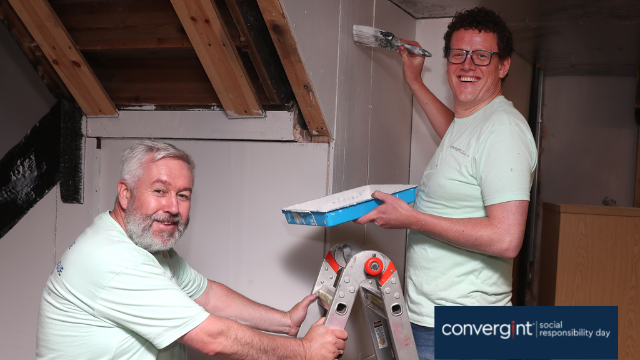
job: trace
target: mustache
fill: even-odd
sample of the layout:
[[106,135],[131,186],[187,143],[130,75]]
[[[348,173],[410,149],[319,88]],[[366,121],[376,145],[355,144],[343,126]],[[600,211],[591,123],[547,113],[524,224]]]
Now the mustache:
[[151,221],[156,221],[164,223],[170,223],[174,224],[178,226],[182,226],[182,221],[179,215],[164,214],[164,215],[155,214],[150,217]]

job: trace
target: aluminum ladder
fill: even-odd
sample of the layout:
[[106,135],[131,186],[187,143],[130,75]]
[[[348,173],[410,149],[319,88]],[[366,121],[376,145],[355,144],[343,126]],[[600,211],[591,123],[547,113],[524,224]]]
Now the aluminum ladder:
[[400,280],[395,267],[388,257],[378,251],[364,250],[352,243],[342,243],[331,248],[324,260],[312,293],[318,293],[318,302],[326,311],[325,325],[332,328],[345,328],[356,297],[360,297],[365,316],[374,347],[375,354],[378,360],[418,360],[417,351],[407,312]]

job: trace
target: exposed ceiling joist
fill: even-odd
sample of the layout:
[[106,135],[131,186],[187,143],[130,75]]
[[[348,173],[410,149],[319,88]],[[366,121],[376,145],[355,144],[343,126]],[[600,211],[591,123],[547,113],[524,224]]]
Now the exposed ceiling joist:
[[314,142],[331,142],[331,135],[317,95],[309,74],[307,70],[290,24],[285,13],[281,0],[257,0],[259,6],[284,68],[307,125],[312,133]]
[[46,0],[8,0],[39,46],[86,115],[93,116],[118,114],[116,108],[62,24],[49,4]]
[[253,117],[264,117],[264,111],[258,100],[235,47],[228,34],[211,0],[171,0],[175,10],[209,78],[228,117],[232,118]]

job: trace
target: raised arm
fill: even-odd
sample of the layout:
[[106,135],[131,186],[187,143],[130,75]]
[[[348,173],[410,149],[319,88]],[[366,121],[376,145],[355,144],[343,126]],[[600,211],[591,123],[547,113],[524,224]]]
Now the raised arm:
[[[421,74],[424,62],[424,57],[408,52],[402,45],[398,51],[403,59],[403,74],[405,81],[411,90],[419,104],[427,116],[437,135],[442,139],[454,118],[454,113],[439,100],[427,87],[422,80]],[[402,40],[404,42],[411,45],[420,46],[416,41]]]
[[513,201],[492,205],[486,207],[487,216],[478,218],[448,218],[426,214],[414,209],[402,200],[388,194],[377,191],[371,196],[385,202],[355,222],[362,224],[373,222],[386,229],[395,229],[404,228],[421,231],[433,237],[458,247],[477,252],[505,258],[514,258],[518,253],[522,244],[525,228],[529,201]]

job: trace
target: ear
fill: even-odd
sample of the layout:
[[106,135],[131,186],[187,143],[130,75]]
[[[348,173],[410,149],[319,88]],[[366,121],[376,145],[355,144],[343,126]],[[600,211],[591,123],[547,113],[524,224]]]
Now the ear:
[[118,183],[117,187],[118,199],[118,205],[124,210],[126,210],[128,206],[129,201],[131,200],[132,192],[128,185],[127,184],[124,180],[120,180]]
[[500,61],[499,70],[499,76],[502,80],[507,75],[510,67],[511,59],[512,58],[508,57],[503,60]]

